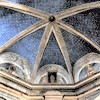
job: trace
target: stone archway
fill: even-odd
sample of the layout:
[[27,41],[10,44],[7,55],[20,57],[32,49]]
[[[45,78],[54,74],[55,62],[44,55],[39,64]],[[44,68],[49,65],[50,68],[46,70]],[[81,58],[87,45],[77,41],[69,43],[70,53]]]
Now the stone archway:
[[[37,76],[34,82],[35,84],[39,84],[42,78],[43,78],[44,76],[45,80],[48,73],[49,72],[53,72],[53,71],[57,72],[57,76],[59,79],[63,79],[65,82],[65,84],[71,84],[71,80],[69,74],[68,73],[62,66],[54,64],[49,64],[44,66],[38,70]],[[58,84],[59,84],[59,83],[58,82]]]
[[24,73],[25,77],[26,80],[30,80],[30,66],[27,60],[26,60],[19,55],[15,53],[11,52],[5,52],[1,54],[0,55],[0,64],[4,64],[7,63],[12,64],[21,69],[22,72]]
[[94,53],[89,53],[87,54],[78,60],[74,66],[74,72],[73,70],[74,78],[75,82],[79,81],[79,75],[82,69],[89,64],[94,63],[100,63],[100,54]]

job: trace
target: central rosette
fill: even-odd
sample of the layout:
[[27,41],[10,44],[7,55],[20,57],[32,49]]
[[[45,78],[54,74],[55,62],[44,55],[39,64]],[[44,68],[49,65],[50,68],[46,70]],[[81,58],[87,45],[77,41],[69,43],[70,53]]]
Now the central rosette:
[[56,20],[55,15],[54,17],[53,15],[49,17],[49,21],[52,22],[54,22]]

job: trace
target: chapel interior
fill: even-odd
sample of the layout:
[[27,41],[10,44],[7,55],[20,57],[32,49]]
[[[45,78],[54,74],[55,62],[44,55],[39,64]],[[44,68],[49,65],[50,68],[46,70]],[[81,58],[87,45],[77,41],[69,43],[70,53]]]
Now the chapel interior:
[[100,100],[100,0],[0,0],[0,100]]

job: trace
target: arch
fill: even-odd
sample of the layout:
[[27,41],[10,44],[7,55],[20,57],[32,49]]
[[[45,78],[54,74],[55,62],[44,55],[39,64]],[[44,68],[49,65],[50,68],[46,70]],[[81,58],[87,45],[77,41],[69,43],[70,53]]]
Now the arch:
[[69,74],[68,73],[62,66],[54,64],[49,64],[44,66],[38,70],[36,79],[34,81],[35,84],[39,84],[39,83],[41,79],[42,78],[47,75],[47,72],[52,71],[57,71],[57,74],[63,78],[66,82],[66,83],[71,84],[71,80]]
[[87,65],[93,63],[100,63],[100,54],[94,53],[89,53],[87,54],[81,58],[75,63],[73,73],[75,82],[79,81],[79,75],[82,69]]
[[27,60],[26,60],[17,54],[10,52],[5,52],[1,54],[0,55],[0,64],[2,64],[7,63],[12,64],[16,66],[21,69],[25,76],[26,81],[27,80],[30,80],[30,66]]

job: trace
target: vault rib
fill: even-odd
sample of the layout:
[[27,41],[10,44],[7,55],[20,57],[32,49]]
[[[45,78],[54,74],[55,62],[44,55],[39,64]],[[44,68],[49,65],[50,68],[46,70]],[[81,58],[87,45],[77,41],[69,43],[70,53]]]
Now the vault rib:
[[40,62],[43,56],[43,54],[49,39],[52,31],[52,26],[50,22],[46,27],[43,35],[41,41],[38,53],[34,66],[34,69],[32,75],[32,77],[34,80],[37,73]]
[[100,46],[96,43],[93,41],[89,39],[81,33],[77,31],[71,26],[67,24],[65,24],[61,21],[58,21],[58,20],[74,15],[82,12],[85,11],[96,8],[99,8],[100,7],[100,3],[99,1],[97,2],[89,3],[73,7],[58,13],[54,14],[55,19],[56,18],[58,25],[54,22],[53,27],[52,29],[52,24],[49,23],[47,26],[48,21],[47,23],[47,21],[49,17],[49,14],[48,14],[44,12],[24,5],[11,2],[10,2],[6,0],[1,0],[0,2],[0,6],[2,6],[13,10],[18,11],[22,13],[26,14],[43,19],[45,19],[43,22],[43,20],[38,22],[24,30],[17,35],[15,36],[11,39],[5,44],[1,47],[0,48],[0,53],[7,49],[9,47],[16,42],[29,34],[36,31],[37,30],[47,25],[46,29],[45,30],[44,34],[41,41],[40,46],[39,52],[37,56],[36,62],[34,66],[34,70],[32,76],[34,79],[37,72],[39,65],[43,55],[43,53],[47,44],[52,31],[53,29],[54,34],[59,46],[62,53],[65,61],[68,68],[67,68],[72,80],[73,83],[72,72],[69,56],[66,48],[65,42],[62,35],[61,36],[61,32],[59,28],[59,27],[71,33],[80,37],[89,43],[99,51],[100,51]]
[[62,21],[57,21],[58,24],[60,28],[64,29],[65,30],[70,33],[71,33],[80,37],[89,43],[95,48],[99,51],[100,51],[100,45],[95,42],[91,40],[87,37],[81,33],[77,31],[71,26],[67,24],[66,24]]
[[8,48],[13,44],[15,43],[24,37],[32,33],[33,32],[37,31],[39,29],[44,27],[45,25],[46,27],[47,21],[42,21],[44,20],[40,21],[32,25],[24,30],[18,34],[16,35],[12,38],[6,43],[1,47],[0,48],[0,53],[7,49]]
[[2,6],[16,11],[26,14],[36,17],[43,19],[48,19],[49,14],[46,13],[37,9],[20,4],[11,2],[10,2],[6,0],[2,1],[0,1],[0,6]]
[[100,1],[95,2],[89,3],[88,3],[80,5],[73,7],[70,8],[63,11],[59,12],[55,14],[54,14],[57,19],[61,19],[66,18],[73,15],[86,11],[92,9],[96,8],[100,8]]
[[69,55],[67,50],[66,45],[60,30],[58,26],[56,26],[58,25],[54,23],[53,25],[53,29],[54,35],[56,39],[60,49],[64,58],[68,71],[69,74],[71,79],[72,83],[75,82],[73,80],[72,71],[72,67],[70,61]]

